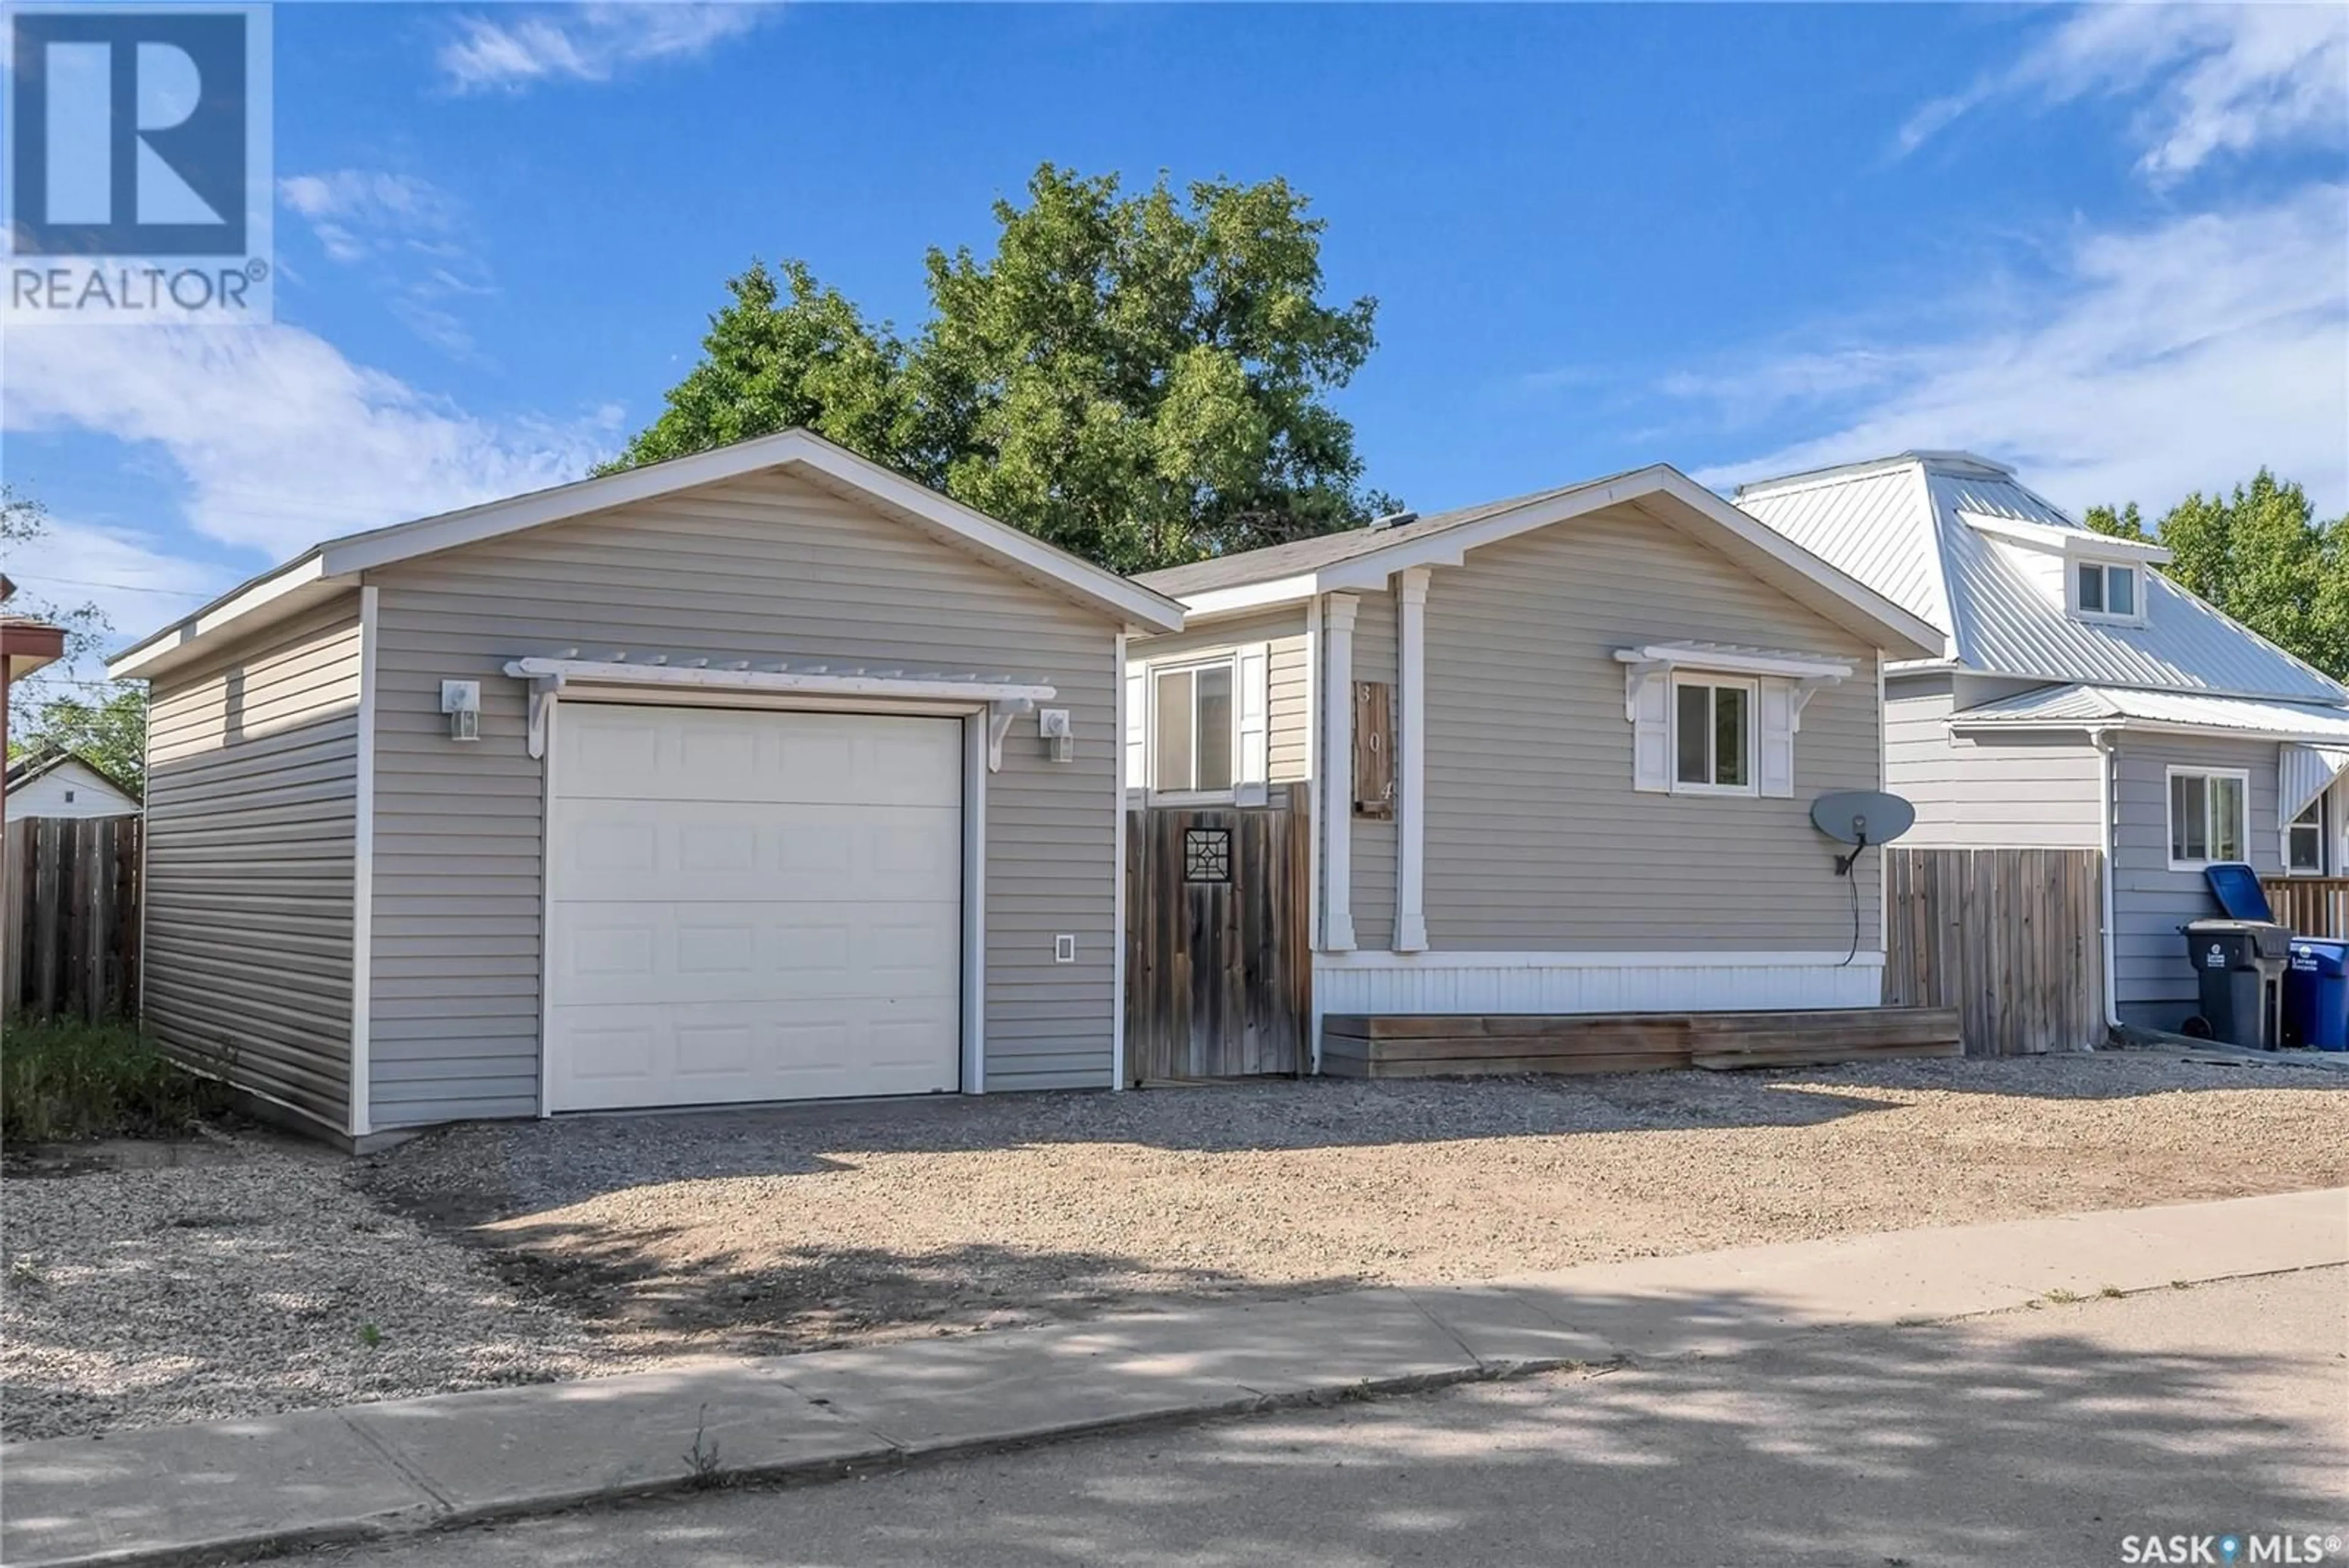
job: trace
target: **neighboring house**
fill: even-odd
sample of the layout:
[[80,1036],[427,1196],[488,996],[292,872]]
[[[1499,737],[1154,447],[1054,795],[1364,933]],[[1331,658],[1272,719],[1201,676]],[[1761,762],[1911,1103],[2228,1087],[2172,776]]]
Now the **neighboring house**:
[[2250,861],[2263,876],[2344,874],[2349,864],[2349,691],[2154,571],[2168,556],[2157,545],[2093,534],[2020,483],[2012,469],[1966,452],[1911,452],[1744,486],[1738,506],[1876,588],[1939,629],[1932,657],[1893,666],[1887,678],[1889,786],[1918,804],[1918,827],[1904,842],[1924,847],[2093,847],[2107,850],[2106,964],[2118,1021],[2174,1029],[2194,1010],[2195,982],[2177,928],[2213,910],[2201,873],[2213,861]]
[[1281,783],[1313,784],[1311,987],[1318,1013],[1599,1012],[1877,1006],[1882,981],[1878,855],[1863,857],[1856,882],[1840,878],[1807,811],[1821,794],[1881,787],[1880,659],[1929,655],[1940,640],[1925,618],[1761,524],[1667,466],[1495,504],[1301,541],[1144,576],[1137,580],[1184,603],[1187,628],[1128,647],[1126,781],[1136,804],[1255,805]]
[[8,767],[5,786],[8,818],[14,820],[39,817],[98,817],[139,815],[142,805],[135,793],[119,784],[80,756],[68,752],[51,752],[22,759]]
[[159,1038],[338,1138],[451,1119],[804,1097],[1109,1085],[1120,1073],[1123,810],[1116,765],[1123,647],[1129,633],[1178,628],[1178,606],[803,432],[794,431],[321,545],[117,657],[110,673],[151,681],[146,1020]]

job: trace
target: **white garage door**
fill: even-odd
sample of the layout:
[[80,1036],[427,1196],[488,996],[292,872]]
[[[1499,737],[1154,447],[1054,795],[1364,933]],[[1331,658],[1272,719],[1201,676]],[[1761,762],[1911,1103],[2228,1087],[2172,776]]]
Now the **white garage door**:
[[961,931],[961,722],[952,720],[565,703],[556,724],[556,793],[550,816],[548,1107],[567,1110],[934,1092],[958,1086]]

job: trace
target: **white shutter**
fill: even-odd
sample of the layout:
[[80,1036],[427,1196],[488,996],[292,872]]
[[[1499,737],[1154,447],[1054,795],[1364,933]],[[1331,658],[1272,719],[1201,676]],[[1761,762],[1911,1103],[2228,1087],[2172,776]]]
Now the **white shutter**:
[[1237,652],[1237,753],[1235,783],[1235,803],[1243,806],[1266,805],[1268,796],[1268,775],[1269,645],[1259,643],[1242,647]]
[[1764,679],[1759,682],[1759,710],[1757,728],[1758,763],[1756,774],[1759,794],[1767,797],[1791,797],[1794,784],[1794,738],[1796,725],[1793,687],[1785,680]]
[[1147,784],[1145,741],[1146,724],[1147,670],[1145,667],[1129,664],[1125,674],[1124,713],[1124,779],[1128,791],[1143,790]]
[[1669,793],[1671,786],[1671,767],[1670,709],[1671,683],[1668,674],[1661,670],[1645,672],[1627,670],[1627,709],[1633,725],[1634,789],[1641,792]]

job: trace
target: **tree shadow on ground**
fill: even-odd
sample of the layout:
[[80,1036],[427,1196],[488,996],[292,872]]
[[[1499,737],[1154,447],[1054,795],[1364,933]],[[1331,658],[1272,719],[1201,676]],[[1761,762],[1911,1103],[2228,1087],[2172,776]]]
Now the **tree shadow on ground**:
[[[874,1473],[843,1483],[667,1500],[497,1530],[495,1560],[514,1568],[575,1568],[689,1559],[700,1568],[834,1563],[986,1568],[1051,1564],[1276,1563],[1339,1568],[1386,1563],[1858,1565],[1922,1568],[2119,1563],[2127,1536],[2341,1531],[2338,1345],[2298,1348],[2280,1331],[2220,1349],[2229,1331],[2193,1328],[2180,1309],[2153,1334],[2110,1332],[2116,1303],[2093,1303],[2061,1314],[1813,1333],[1717,1353],[1311,1411],[1254,1417]],[[492,1542],[462,1534],[404,1544],[398,1560],[415,1568],[478,1561]],[[1723,1295],[1725,1322],[1766,1319],[1770,1303]],[[1593,1317],[1640,1311],[1638,1301],[1592,1299]]]
[[757,1251],[742,1249],[681,1256],[667,1244],[680,1236],[678,1228],[615,1228],[550,1221],[501,1227],[491,1257],[510,1283],[568,1308],[595,1335],[623,1345],[632,1357],[705,1354],[744,1355],[784,1355],[913,1337],[1020,1327],[1119,1313],[1295,1297],[1358,1286],[1361,1276],[1262,1282],[1226,1269],[1177,1265],[1117,1253],[970,1243],[912,1252],[878,1246]]

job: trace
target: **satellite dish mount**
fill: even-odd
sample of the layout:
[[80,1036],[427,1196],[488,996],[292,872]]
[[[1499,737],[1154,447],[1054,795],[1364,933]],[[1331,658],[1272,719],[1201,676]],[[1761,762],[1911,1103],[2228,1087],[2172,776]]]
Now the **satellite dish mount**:
[[1899,796],[1884,792],[1861,791],[1829,794],[1815,801],[1810,815],[1818,831],[1833,840],[1853,846],[1850,852],[1835,857],[1836,875],[1848,877],[1867,846],[1890,842],[1913,827],[1916,814],[1912,804]]

